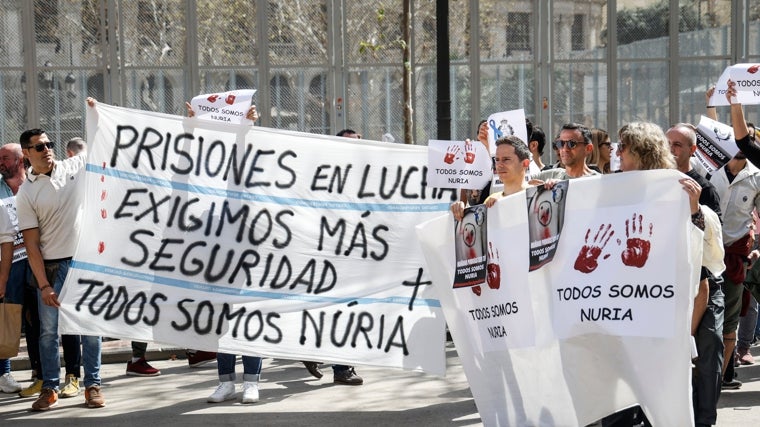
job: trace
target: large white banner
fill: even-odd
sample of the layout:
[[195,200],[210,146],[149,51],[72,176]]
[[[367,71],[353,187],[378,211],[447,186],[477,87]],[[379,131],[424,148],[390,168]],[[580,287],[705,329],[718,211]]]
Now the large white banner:
[[457,191],[425,187],[427,148],[286,132],[245,125],[238,126],[101,105],[87,109],[88,156],[83,231],[62,295],[61,333],[90,334],[167,343],[197,349],[297,359],[397,367],[441,374],[445,371],[443,315],[426,270],[420,248],[413,242],[414,226],[447,210]]
[[[692,254],[690,239],[701,239],[701,233],[690,224],[688,200],[678,181],[681,176],[677,171],[648,171],[599,176],[570,181],[560,192],[543,192],[537,209],[532,209],[537,194],[519,193],[497,202],[480,222],[487,223],[488,273],[477,294],[467,287],[454,288],[456,240],[460,238],[451,215],[441,216],[418,227],[418,233],[449,326],[483,422],[488,426],[541,425],[584,426],[631,405],[640,404],[654,426],[692,426],[690,343],[690,318],[698,271],[700,252]],[[530,235],[534,227],[557,247],[551,260],[532,259],[540,241]]]

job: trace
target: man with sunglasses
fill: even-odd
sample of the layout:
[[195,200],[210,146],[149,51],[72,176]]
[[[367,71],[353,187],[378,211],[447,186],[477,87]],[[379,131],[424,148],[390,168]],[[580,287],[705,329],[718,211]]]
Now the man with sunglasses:
[[535,176],[529,181],[533,185],[540,185],[549,180],[564,180],[577,178],[599,174],[586,165],[586,158],[593,150],[590,130],[586,127],[582,125],[574,123],[567,123],[562,126],[559,136],[552,144],[559,152],[560,159],[564,169],[556,168],[543,171]]
[[[31,165],[25,181],[17,195],[18,224],[25,241],[29,265],[33,274],[33,281],[39,289],[40,345],[43,384],[41,394],[32,406],[32,411],[46,411],[57,405],[60,382],[60,364],[58,326],[58,310],[60,304],[58,299],[76,248],[81,226],[81,206],[84,200],[86,151],[65,160],[57,161],[53,152],[54,145],[42,129],[30,129],[21,133],[20,142],[24,155]],[[105,401],[100,391],[101,337],[82,335],[81,339],[82,347],[82,362],[84,370],[85,402],[87,407],[96,408],[105,406]]]

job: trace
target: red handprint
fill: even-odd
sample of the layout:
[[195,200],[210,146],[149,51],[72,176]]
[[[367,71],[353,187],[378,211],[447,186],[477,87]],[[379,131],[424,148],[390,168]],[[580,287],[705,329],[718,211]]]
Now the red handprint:
[[230,105],[234,104],[236,97],[237,96],[231,93],[229,94],[228,94],[225,100],[226,103]]
[[[611,230],[611,224],[606,225],[602,224],[597,231],[590,245],[588,240],[591,230],[589,227],[585,236],[585,244],[581,249],[574,264],[574,269],[587,274],[593,272],[598,266],[597,260],[602,251],[610,239],[614,234],[614,230]],[[607,255],[603,258],[605,259],[610,256]]]
[[215,103],[219,97],[219,95],[218,94],[214,94],[207,97],[207,100],[212,103]]
[[452,164],[458,157],[461,151],[458,145],[450,145],[447,149],[444,159],[444,162],[448,164]]
[[487,283],[490,289],[499,289],[501,277],[500,276],[499,255],[498,249],[494,249],[491,242],[489,242],[489,254],[487,268]]
[[482,286],[477,285],[471,287],[472,292],[476,294],[478,296],[480,296],[482,292],[481,287]]
[[[643,267],[647,261],[651,245],[649,241],[641,238],[643,237],[642,215],[634,213],[631,219],[625,221],[626,227],[626,249],[621,253],[621,257],[624,264],[628,266],[633,266],[639,268]],[[652,237],[653,224],[649,223],[649,237]],[[641,237],[630,237],[637,235]],[[638,228],[636,223],[638,218]]]
[[465,157],[464,161],[468,164],[472,164],[475,160],[475,149],[472,142],[468,140],[468,141],[465,142]]

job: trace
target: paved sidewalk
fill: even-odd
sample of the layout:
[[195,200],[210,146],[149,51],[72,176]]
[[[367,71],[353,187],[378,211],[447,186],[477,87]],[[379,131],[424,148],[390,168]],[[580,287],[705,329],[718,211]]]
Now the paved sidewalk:
[[[108,405],[101,409],[86,409],[83,404],[83,396],[60,400],[58,408],[46,413],[29,412],[33,399],[21,399],[16,395],[0,393],[0,425],[81,426],[85,425],[132,426],[167,425],[202,426],[215,425],[307,426],[378,426],[401,425],[438,426],[478,426],[482,425],[456,351],[451,343],[447,343],[447,376],[442,378],[414,372],[361,366],[356,370],[365,380],[365,385],[358,387],[333,385],[330,366],[323,366],[324,376],[320,381],[311,377],[300,362],[265,358],[262,373],[260,403],[244,405],[237,400],[216,404],[207,404],[206,399],[218,385],[215,362],[194,369],[188,368],[182,349],[149,345],[150,363],[162,371],[162,376],[151,378],[125,376],[126,361],[130,356],[130,343],[126,341],[110,341],[104,343],[102,375],[104,395]],[[760,418],[760,357],[757,365],[737,368],[744,387],[738,390],[725,391],[719,404],[718,427],[748,427],[757,425]],[[14,376],[24,386],[28,385],[31,372],[23,367],[23,356],[14,360]],[[753,347],[753,354],[760,355],[760,347]],[[238,372],[238,383],[242,382],[242,373]],[[243,368],[238,361],[238,371]]]

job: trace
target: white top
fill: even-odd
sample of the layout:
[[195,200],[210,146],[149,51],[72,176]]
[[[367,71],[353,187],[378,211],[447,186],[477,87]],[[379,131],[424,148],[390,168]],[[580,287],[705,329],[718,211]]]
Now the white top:
[[18,226],[21,231],[39,227],[41,252],[44,260],[52,260],[73,257],[78,242],[81,225],[81,208],[84,200],[85,152],[76,156],[56,162],[50,176],[36,174],[31,170],[18,192],[17,196]]
[[14,241],[16,232],[15,227],[6,206],[0,198],[0,243],[13,243]]
[[726,166],[714,172],[709,180],[716,189],[720,197],[720,203],[723,219],[723,243],[727,246],[735,242],[749,233],[749,227],[752,222],[752,209],[757,208],[760,212],[760,170],[747,160],[745,167],[736,175],[733,181],[729,183],[725,170]]

